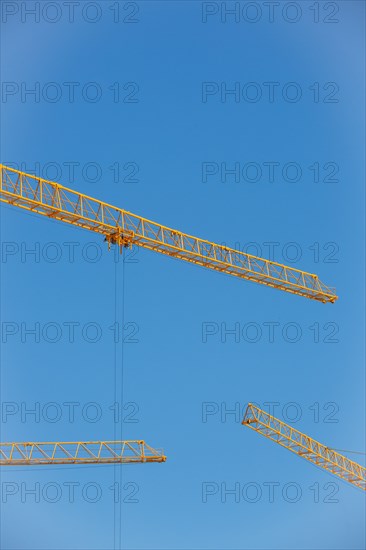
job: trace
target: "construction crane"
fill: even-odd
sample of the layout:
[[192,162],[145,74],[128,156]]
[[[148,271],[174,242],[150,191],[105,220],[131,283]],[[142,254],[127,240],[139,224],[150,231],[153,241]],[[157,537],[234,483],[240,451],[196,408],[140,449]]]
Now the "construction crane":
[[166,462],[166,456],[160,451],[154,449],[142,440],[132,440],[128,441],[89,441],[67,442],[22,442],[0,443],[0,466],[18,466],[59,464],[100,464]]
[[335,289],[328,287],[319,280],[318,276],[195,237],[164,226],[60,185],[0,164],[1,176],[0,201],[73,225],[102,234],[109,245],[115,244],[121,247],[136,245],[151,250],[201,266],[324,303],[334,303],[337,299]]
[[313,439],[267,413],[249,402],[242,423],[250,428],[309,461],[348,482],[366,491],[366,468]]

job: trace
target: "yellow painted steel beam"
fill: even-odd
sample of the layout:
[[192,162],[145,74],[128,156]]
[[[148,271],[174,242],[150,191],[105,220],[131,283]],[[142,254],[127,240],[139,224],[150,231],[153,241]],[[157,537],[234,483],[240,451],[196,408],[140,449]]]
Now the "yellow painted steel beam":
[[0,466],[16,466],[62,464],[93,464],[166,462],[166,457],[162,451],[155,450],[142,440],[131,440],[127,441],[89,441],[67,442],[22,442],[0,443]]
[[247,426],[257,432],[320,467],[362,489],[366,491],[366,468],[342,455],[295,429],[289,425],[270,415],[253,404],[249,403],[246,410],[242,424]]
[[325,303],[337,301],[335,289],[328,287],[319,280],[318,276],[198,238],[164,226],[55,183],[0,165],[1,174],[0,193],[0,201],[61,221],[102,234],[108,242],[122,246],[129,246],[133,244],[204,267]]

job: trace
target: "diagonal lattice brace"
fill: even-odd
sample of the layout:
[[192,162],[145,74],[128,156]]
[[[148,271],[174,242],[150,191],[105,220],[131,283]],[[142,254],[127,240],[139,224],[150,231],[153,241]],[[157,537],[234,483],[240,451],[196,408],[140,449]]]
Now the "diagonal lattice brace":
[[287,292],[325,303],[334,303],[337,299],[335,289],[327,286],[320,281],[317,275],[303,271],[198,238],[164,226],[65,187],[59,184],[0,165],[0,201],[82,228],[102,234],[107,242],[121,246],[131,246],[132,244],[204,267]]
[[130,441],[99,441],[57,442],[20,442],[0,443],[0,466],[38,465],[55,464],[97,464],[120,463],[132,463],[165,462],[166,458],[162,451],[156,450],[151,447],[143,440],[132,440]]
[[316,465],[366,491],[366,468],[353,461],[306,435],[289,425],[270,415],[253,404],[249,402],[242,423],[250,428]]

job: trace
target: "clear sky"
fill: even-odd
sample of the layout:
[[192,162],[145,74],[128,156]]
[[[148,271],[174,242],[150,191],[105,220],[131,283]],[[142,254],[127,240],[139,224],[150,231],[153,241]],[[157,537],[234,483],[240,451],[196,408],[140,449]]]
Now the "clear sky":
[[[142,438],[155,448],[163,448],[169,460],[164,464],[121,466],[18,468],[1,469],[1,547],[5,549],[209,549],[361,549],[365,547],[365,501],[363,492],[299,458],[241,425],[243,408],[251,400],[332,448],[365,452],[364,305],[364,2],[237,2],[147,2],[2,2],[1,62],[2,66],[1,161],[48,178],[185,232],[275,259],[319,275],[323,282],[338,289],[339,301],[325,305],[202,269],[143,250],[129,251],[123,264],[99,236],[7,206],[1,206],[1,441],[59,441]],[[114,421],[115,402],[125,409]],[[120,493],[124,504],[114,502],[114,493]],[[364,464],[364,455],[347,455]],[[116,343],[112,326],[120,327]]]

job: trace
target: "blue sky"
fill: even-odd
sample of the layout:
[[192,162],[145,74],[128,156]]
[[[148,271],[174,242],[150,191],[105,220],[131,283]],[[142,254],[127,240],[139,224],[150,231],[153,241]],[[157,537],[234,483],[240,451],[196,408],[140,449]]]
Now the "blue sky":
[[[292,425],[331,447],[365,452],[364,307],[364,2],[320,2],[318,15],[312,2],[281,3],[271,24],[265,3],[258,1],[258,22],[253,8],[241,1],[239,15],[225,18],[220,2],[120,2],[118,23],[115,2],[104,1],[88,8],[76,5],[73,24],[63,2],[57,11],[40,12],[38,23],[19,3],[2,2],[2,95],[1,161],[39,174],[146,217],[206,239],[264,253],[274,247],[276,260],[317,274],[324,283],[336,287],[340,299],[333,305],[325,305],[202,269],[143,250],[130,252],[123,263],[96,235],[2,205],[1,210],[1,311],[2,333],[1,378],[1,441],[142,438],[168,455],[167,463],[121,467],[58,467],[1,469],[1,546],[7,549],[225,549],[362,549],[365,544],[365,502],[363,493],[241,426],[241,413],[247,402],[274,403],[276,415],[288,422],[295,410],[299,420]],[[124,325],[124,343],[114,341],[111,325]],[[123,422],[113,420],[114,402],[124,405]],[[118,482],[124,503],[114,503],[112,485]],[[39,343],[27,330],[35,327],[40,331]],[[274,163],[274,181],[270,181],[267,163]],[[236,166],[239,181],[224,171]],[[270,499],[268,486],[275,483],[274,503]],[[220,94],[236,87],[240,96]],[[74,403],[75,421],[70,420],[70,403]],[[214,173],[204,178],[206,162]],[[74,322],[74,339],[70,338],[69,325]],[[348,455],[364,464],[363,455]],[[275,327],[274,339],[269,338],[269,326]],[[74,503],[68,491],[75,483]],[[239,336],[224,333],[236,327]],[[39,418],[26,410],[39,409]],[[25,93],[33,87],[40,96]],[[215,334],[204,337],[208,326]],[[275,95],[270,101],[270,82]]]

